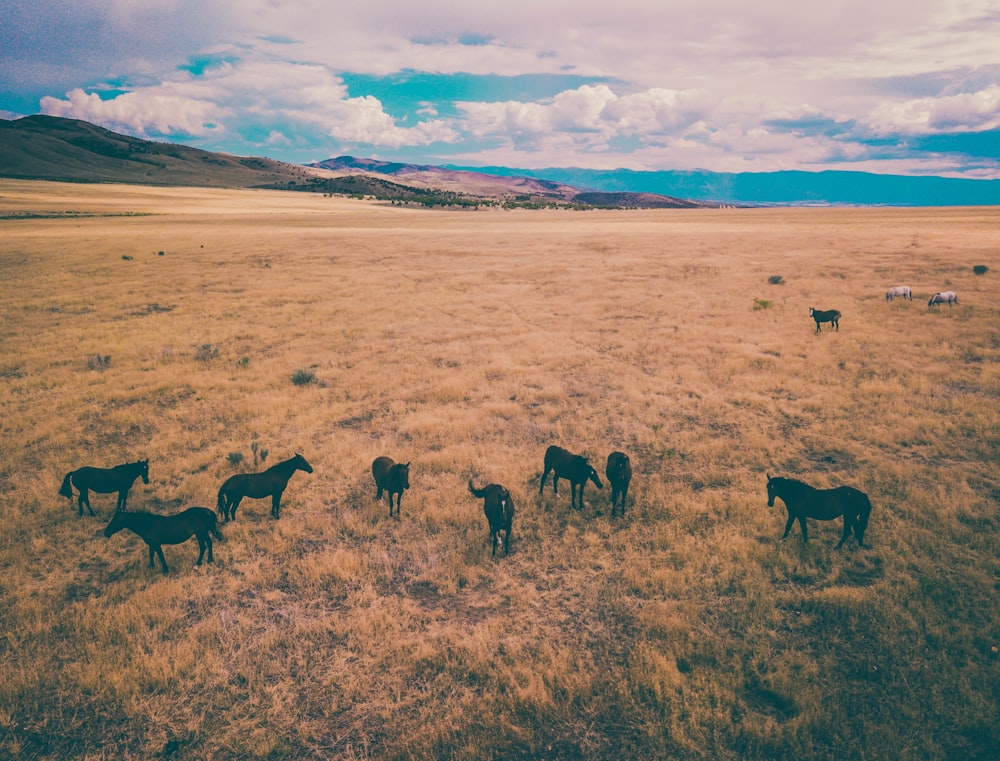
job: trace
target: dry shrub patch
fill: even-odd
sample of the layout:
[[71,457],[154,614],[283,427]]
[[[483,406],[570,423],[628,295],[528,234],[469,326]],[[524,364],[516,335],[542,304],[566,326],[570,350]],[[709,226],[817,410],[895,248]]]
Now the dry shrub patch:
[[[987,758],[998,745],[998,549],[1000,334],[989,278],[975,277],[967,262],[990,257],[999,220],[996,209],[754,210],[622,212],[430,211],[276,192],[74,186],[2,181],[4,204],[50,213],[0,220],[0,267],[5,281],[0,474],[4,527],[0,543],[0,758],[207,758]],[[213,503],[220,483],[238,469],[264,469],[298,451],[316,470],[293,476],[275,522],[267,500],[245,500],[209,565],[194,569],[195,542],[166,548],[171,574],[148,568],[145,544],[131,534],[102,537],[115,495],[90,495],[99,518],[79,518],[57,491],[67,470],[149,457],[151,484],[134,486],[129,506],[163,513]],[[812,523],[810,544],[779,541],[785,510],[765,507],[767,472],[826,487],[848,482],[868,492],[875,506],[865,548],[834,550],[840,525]],[[609,491],[587,486],[585,510],[569,509],[569,484],[537,493],[544,449],[553,442],[589,456],[600,473],[612,449],[629,452],[635,473],[625,518],[610,519]],[[491,559],[482,502],[467,494],[467,480],[506,484],[518,505],[509,558]],[[413,464],[399,519],[375,499],[369,464],[382,454]],[[884,303],[885,287],[899,280],[920,294],[954,288],[962,305],[933,312],[919,301]],[[808,306],[842,311],[841,331],[815,334]],[[763,307],[759,289],[774,271],[787,281]],[[323,382],[288,383],[293,368],[306,368]]]

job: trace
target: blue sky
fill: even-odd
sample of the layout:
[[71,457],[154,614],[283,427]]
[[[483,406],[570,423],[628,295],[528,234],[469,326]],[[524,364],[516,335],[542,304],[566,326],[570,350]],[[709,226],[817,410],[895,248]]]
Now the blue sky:
[[344,154],[418,163],[603,169],[749,171],[842,169],[883,173],[1000,178],[1000,4],[995,0],[844,0],[820,5],[796,0],[698,0],[602,0],[508,0],[498,3],[440,0],[371,0],[364,4],[335,0],[6,0],[0,6],[0,116],[7,118],[39,113],[83,119],[124,133],[242,155],[263,155],[300,164]]

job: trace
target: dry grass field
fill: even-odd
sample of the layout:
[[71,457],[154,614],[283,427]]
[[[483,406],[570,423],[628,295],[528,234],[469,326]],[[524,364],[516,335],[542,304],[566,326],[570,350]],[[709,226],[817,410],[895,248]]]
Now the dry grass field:
[[[615,212],[427,211],[290,193],[0,182],[0,501],[0,758],[49,759],[649,759],[988,759],[1000,748],[1000,308],[999,209],[790,209]],[[265,468],[300,451],[315,470],[292,476],[278,522],[264,500],[246,500],[215,546],[215,564],[195,568],[196,542],[164,547],[171,573],[149,568],[145,544],[128,531],[104,538],[115,495],[91,495],[95,519],[56,493],[67,470],[150,458],[150,484],[135,483],[128,507],[165,513],[214,504],[223,479],[256,468]],[[836,546],[841,522],[810,523],[810,540],[780,539],[786,511],[765,506],[767,473],[865,490],[874,506],[865,548]],[[553,442],[587,455],[600,473],[614,448],[630,453],[635,473],[627,513],[610,518],[609,491],[587,486],[583,511],[569,509],[569,484],[538,494],[544,450]],[[510,556],[491,558],[482,503],[467,492],[467,479],[506,484],[517,503]],[[382,454],[413,464],[399,519],[375,501],[370,462]],[[841,310],[840,332],[814,333],[809,306]],[[929,310],[931,292],[956,289],[960,305]],[[912,285],[914,301],[884,301],[887,286]]]

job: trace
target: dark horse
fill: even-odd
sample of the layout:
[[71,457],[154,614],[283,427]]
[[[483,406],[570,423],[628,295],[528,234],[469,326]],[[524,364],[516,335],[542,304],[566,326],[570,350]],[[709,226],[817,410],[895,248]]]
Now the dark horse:
[[402,492],[410,487],[408,476],[410,463],[401,464],[386,456],[380,456],[373,461],[371,468],[377,489],[376,500],[380,500],[384,490],[388,492],[389,502],[389,516],[393,515],[393,495],[396,494],[396,515],[399,515]]
[[821,332],[821,323],[828,322],[839,332],[839,321],[841,317],[841,313],[837,309],[829,310],[816,310],[811,306],[809,312],[816,324],[816,333]]
[[221,540],[223,538],[217,527],[217,517],[211,510],[203,507],[191,507],[178,514],[169,516],[159,515],[143,511],[117,511],[104,531],[105,537],[110,537],[122,529],[130,529],[148,544],[150,568],[154,568],[154,553],[159,556],[164,574],[169,572],[162,549],[163,544],[173,545],[182,543],[194,534],[198,542],[199,554],[196,565],[201,565],[206,549],[208,553],[208,562],[213,562],[212,535]]
[[109,468],[84,467],[66,474],[58,493],[72,501],[73,497],[72,487],[75,486],[80,492],[78,502],[79,515],[83,516],[83,507],[86,506],[91,516],[95,515],[90,504],[88,490],[100,493],[118,492],[116,511],[125,509],[129,491],[135,480],[141,476],[145,485],[149,483],[148,459]]
[[[571,482],[571,507],[578,509],[583,509],[583,493],[588,480],[592,481],[598,488],[604,488],[595,469],[589,463],[587,458],[572,453],[556,445],[552,445],[547,450],[544,457],[544,469],[540,484],[539,495],[543,491],[545,482],[549,472],[553,472],[553,492],[558,495],[558,480],[563,477]],[[579,507],[577,507],[577,490],[579,486]]]
[[624,517],[628,491],[632,475],[632,469],[628,455],[619,451],[614,451],[607,458],[606,475],[611,488],[611,499],[612,505],[611,516],[614,517],[616,505],[619,495],[621,499],[621,512]]
[[817,489],[795,479],[767,476],[768,507],[773,507],[775,498],[782,498],[789,514],[782,539],[788,536],[794,522],[798,519],[802,532],[803,542],[807,541],[806,517],[821,520],[831,520],[843,515],[844,521],[843,534],[837,546],[838,550],[853,532],[859,546],[864,546],[863,537],[867,527],[872,506],[866,494],[852,487],[842,486],[830,489]]
[[260,473],[246,473],[234,475],[227,479],[220,488],[217,499],[217,510],[226,522],[235,519],[236,510],[244,497],[255,498],[271,497],[272,503],[271,514],[276,519],[280,518],[280,500],[290,478],[296,470],[301,470],[308,473],[313,473],[313,468],[301,454],[296,453],[293,457],[277,464]]
[[[471,479],[468,484],[469,490],[473,496],[484,499],[484,512],[489,524],[492,549],[491,555],[495,556],[498,543],[502,545],[505,556],[509,554],[510,533],[515,512],[514,502],[508,490],[500,484],[490,484],[480,489],[476,489]],[[501,530],[504,534],[503,538],[499,537]]]

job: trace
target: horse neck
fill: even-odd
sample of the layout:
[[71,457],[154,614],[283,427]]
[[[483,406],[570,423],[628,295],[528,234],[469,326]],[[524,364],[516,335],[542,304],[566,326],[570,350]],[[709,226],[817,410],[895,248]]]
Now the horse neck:
[[811,493],[817,491],[814,487],[796,479],[781,478],[780,490],[776,490],[776,494],[784,499],[785,494],[792,498],[804,494]]
[[268,472],[290,476],[297,468],[297,457],[293,457],[274,465],[268,469]]

